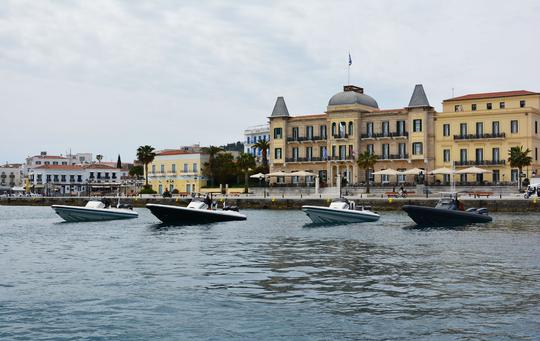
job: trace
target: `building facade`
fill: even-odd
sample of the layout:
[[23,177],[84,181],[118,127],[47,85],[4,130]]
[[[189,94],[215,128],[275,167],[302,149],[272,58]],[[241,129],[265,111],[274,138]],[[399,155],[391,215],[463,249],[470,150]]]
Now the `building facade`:
[[15,187],[20,187],[23,185],[23,181],[24,177],[22,171],[22,164],[6,164],[4,165],[0,165],[0,191],[5,191],[10,190]]
[[[454,178],[457,182],[497,183],[518,182],[518,169],[512,169],[507,161],[510,148],[516,146],[522,146],[530,149],[533,162],[532,166],[524,170],[525,176],[529,177],[538,174],[537,170],[540,166],[539,158],[540,138],[539,130],[540,118],[540,93],[521,90],[516,91],[470,94],[449,99],[443,101],[443,111],[436,114],[435,131],[436,167],[443,167],[461,169],[465,167],[476,166],[489,170],[489,173],[476,175],[464,175]],[[450,180],[449,176],[438,176],[437,180],[446,182]]]
[[121,169],[97,163],[87,165],[49,164],[41,165],[29,169],[28,178],[27,191],[40,194],[49,195],[78,195],[91,194],[92,191],[107,192],[115,192],[122,184],[122,180],[128,176],[128,171],[125,169]]
[[[254,126],[247,128],[244,132],[245,139],[244,146],[244,152],[252,155],[256,158],[257,162],[262,162],[262,150],[254,146],[257,142],[262,140],[266,141],[270,141],[269,131],[270,129],[268,123],[263,125]],[[267,151],[267,158],[270,157],[268,149]]]
[[149,164],[148,171],[148,175],[149,183],[157,193],[162,194],[166,191],[172,192],[176,189],[181,193],[191,193],[199,191],[202,187],[207,185],[207,180],[202,173],[202,168],[205,163],[209,161],[209,155],[199,151],[181,150],[166,150],[157,153],[152,163]]
[[[357,184],[366,182],[365,171],[359,168],[355,161],[355,156],[366,151],[379,156],[375,171],[389,168],[404,170],[413,168],[432,169],[435,163],[434,136],[434,108],[430,106],[422,85],[416,85],[408,106],[398,109],[381,110],[373,98],[365,94],[362,88],[356,86],[348,85],[340,92],[331,97],[324,113],[315,115],[291,116],[283,98],[278,96],[270,118],[270,138],[271,172],[280,171],[307,171],[317,174],[322,184],[334,186],[339,178],[344,179],[350,184]],[[369,173],[370,181],[391,181],[388,177],[376,179]],[[399,180],[403,182],[407,180],[403,175]],[[300,180],[292,176],[292,182]],[[286,181],[278,178],[278,182]]]

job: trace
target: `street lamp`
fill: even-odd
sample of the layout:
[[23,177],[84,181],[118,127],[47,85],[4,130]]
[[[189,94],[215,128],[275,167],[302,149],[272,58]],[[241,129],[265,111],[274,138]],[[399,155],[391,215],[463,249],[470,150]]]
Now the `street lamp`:
[[425,167],[425,184],[426,198],[430,197],[429,196],[429,184],[428,173],[429,159],[427,158],[424,159]]

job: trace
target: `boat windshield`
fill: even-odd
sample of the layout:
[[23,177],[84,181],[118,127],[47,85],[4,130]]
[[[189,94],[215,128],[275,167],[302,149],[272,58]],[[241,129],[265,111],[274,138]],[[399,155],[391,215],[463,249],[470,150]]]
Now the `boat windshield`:
[[349,202],[347,199],[343,198],[337,198],[331,201],[330,208],[341,209],[349,209]]
[[86,203],[85,207],[90,208],[105,208],[105,204],[103,202],[99,201],[92,200],[92,201],[87,202],[87,205]]
[[206,209],[208,206],[203,201],[194,199],[189,203],[187,207],[189,208],[198,209]]
[[438,203],[437,202],[436,208],[442,208],[454,210],[457,209],[457,205],[456,200],[455,200],[451,198],[441,198]]

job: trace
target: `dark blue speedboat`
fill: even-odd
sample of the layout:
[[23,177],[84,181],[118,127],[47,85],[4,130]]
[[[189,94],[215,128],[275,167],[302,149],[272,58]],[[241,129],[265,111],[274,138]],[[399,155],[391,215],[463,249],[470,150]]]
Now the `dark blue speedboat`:
[[486,208],[470,208],[464,211],[463,205],[458,199],[456,193],[445,193],[435,207],[431,207],[415,205],[404,205],[402,208],[416,224],[420,226],[437,227],[458,226],[479,223],[484,223],[491,222],[492,218],[488,216],[488,212]]

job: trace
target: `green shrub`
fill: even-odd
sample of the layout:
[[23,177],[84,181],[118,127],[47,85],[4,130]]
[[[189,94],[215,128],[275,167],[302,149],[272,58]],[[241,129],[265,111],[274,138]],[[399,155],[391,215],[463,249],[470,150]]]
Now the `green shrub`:
[[153,190],[151,186],[144,186],[144,188],[138,193],[143,194],[157,194],[157,192]]

